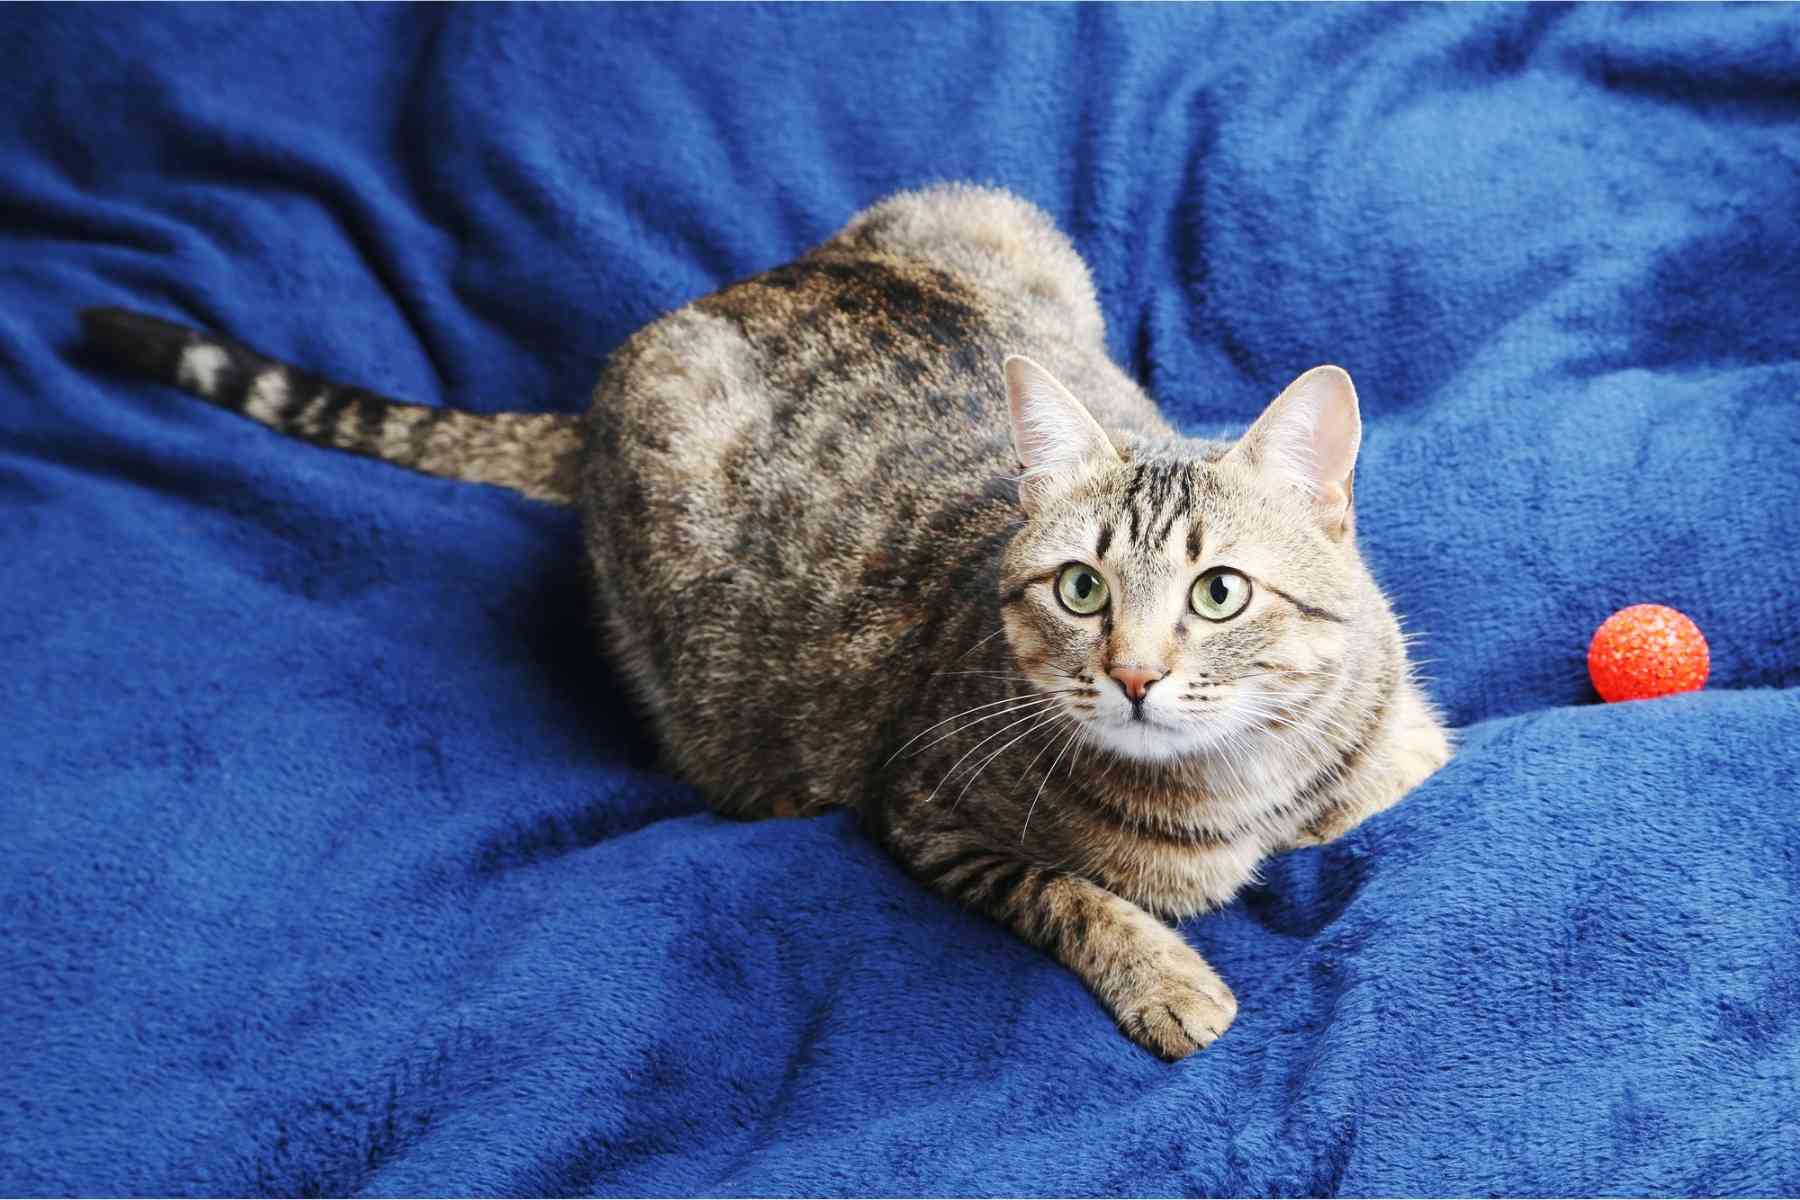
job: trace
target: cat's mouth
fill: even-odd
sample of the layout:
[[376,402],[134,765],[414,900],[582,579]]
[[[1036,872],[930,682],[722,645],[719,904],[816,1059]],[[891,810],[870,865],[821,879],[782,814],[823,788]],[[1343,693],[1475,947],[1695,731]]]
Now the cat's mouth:
[[1149,713],[1143,705],[1133,706],[1130,715],[1115,723],[1138,731],[1155,730],[1165,732],[1175,732],[1175,726]]

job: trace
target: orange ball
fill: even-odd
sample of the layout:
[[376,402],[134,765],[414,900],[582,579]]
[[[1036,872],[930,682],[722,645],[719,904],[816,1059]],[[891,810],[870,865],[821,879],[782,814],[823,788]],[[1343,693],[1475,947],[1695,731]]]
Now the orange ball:
[[1618,611],[1599,626],[1588,649],[1588,667],[1591,680],[1600,696],[1608,702],[1643,699],[1702,689],[1710,672],[1709,646],[1695,623],[1677,610],[1662,605],[1638,604]]

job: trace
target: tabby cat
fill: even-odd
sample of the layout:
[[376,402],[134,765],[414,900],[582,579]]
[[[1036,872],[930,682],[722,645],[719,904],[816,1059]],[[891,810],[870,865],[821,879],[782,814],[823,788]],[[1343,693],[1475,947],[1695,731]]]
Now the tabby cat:
[[671,766],[732,817],[796,816],[846,804],[920,883],[1001,922],[1078,973],[1131,1038],[1170,1060],[1209,1045],[1233,1021],[1236,998],[1167,921],[1225,904],[1271,852],[1330,840],[1398,799],[1448,760],[1447,734],[1413,678],[1395,616],[1355,549],[1352,477],[1362,427],[1350,377],[1329,365],[1302,374],[1234,444],[1184,439],[1107,356],[1097,299],[1084,263],[1041,211],[1001,191],[949,185],[887,199],[801,259],[705,297],[641,330],[609,359],[585,418],[549,413],[478,415],[396,402],[271,360],[242,344],[113,308],[84,312],[86,337],[112,359],[304,440],[580,508],[604,639],[655,727]]

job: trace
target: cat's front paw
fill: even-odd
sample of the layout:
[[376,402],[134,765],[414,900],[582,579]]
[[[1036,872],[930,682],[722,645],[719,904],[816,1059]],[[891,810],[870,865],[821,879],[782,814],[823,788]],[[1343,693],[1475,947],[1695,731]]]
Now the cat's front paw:
[[1176,1061],[1212,1044],[1232,1024],[1237,1012],[1237,1002],[1231,990],[1204,963],[1197,960],[1195,964],[1165,971],[1147,987],[1119,1007],[1119,1026],[1137,1043],[1168,1061]]

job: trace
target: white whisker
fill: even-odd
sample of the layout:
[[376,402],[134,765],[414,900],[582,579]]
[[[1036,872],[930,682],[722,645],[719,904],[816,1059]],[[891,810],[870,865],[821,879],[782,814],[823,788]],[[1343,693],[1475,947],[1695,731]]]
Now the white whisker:
[[1018,725],[1038,719],[1044,711],[1040,708],[984,737],[957,759],[927,798],[926,803],[930,803],[942,787],[979,748]]
[[1060,752],[1047,771],[1031,804],[1021,830],[1021,844],[1025,841],[1031,817],[1048,781],[1062,757],[1074,743],[1081,732],[1081,727],[1077,726]]
[[1015,787],[1023,783],[1035,765],[1049,748],[1056,743],[1056,736],[1053,735],[1029,762],[1024,770],[1015,782]]
[[[1053,698],[1050,694],[1037,693],[1029,696],[1013,696],[985,704],[974,706],[936,723],[915,735],[897,749],[882,766],[890,765],[896,758],[916,741],[942,726],[979,711],[1011,704],[1022,704],[1037,700]],[[989,716],[1005,715],[1003,713],[994,713]],[[983,717],[970,725],[989,718]],[[971,727],[966,725],[961,728]]]
[[[976,780],[986,768],[1008,749],[1019,741],[1047,726],[1055,726],[1060,722],[1073,719],[1059,711],[1042,718],[1038,723],[1027,728],[1023,733],[1008,741],[981,763],[969,776],[951,807],[953,813]],[[1054,733],[1045,746],[1056,740]]]
[[989,641],[1005,632],[1005,626],[1003,625],[998,629],[983,638],[968,650],[952,661],[960,662]]

